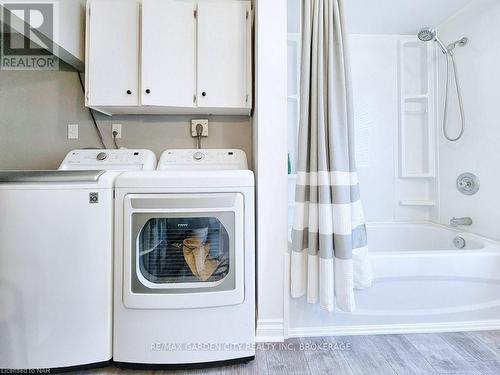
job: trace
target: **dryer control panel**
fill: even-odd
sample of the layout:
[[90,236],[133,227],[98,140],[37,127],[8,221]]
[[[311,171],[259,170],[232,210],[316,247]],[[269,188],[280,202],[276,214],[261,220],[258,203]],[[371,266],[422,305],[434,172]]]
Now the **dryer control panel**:
[[95,149],[97,150],[75,150],[68,153],[59,168],[61,170],[94,170],[98,169],[107,170],[127,171],[140,170],[155,170],[157,165],[156,155],[152,151],[148,150],[110,149],[112,150]]
[[174,149],[163,152],[158,165],[158,170],[244,170],[248,170],[248,165],[246,155],[244,151],[235,149]]

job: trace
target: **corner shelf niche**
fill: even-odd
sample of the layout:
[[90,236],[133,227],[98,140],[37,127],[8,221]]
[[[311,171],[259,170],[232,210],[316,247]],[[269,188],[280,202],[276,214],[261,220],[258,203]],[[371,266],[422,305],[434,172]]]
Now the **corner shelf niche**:
[[406,37],[399,40],[399,99],[400,103],[398,148],[397,187],[396,216],[397,220],[429,220],[435,218],[439,210],[436,174],[436,128],[435,81],[436,76],[435,65],[435,56],[436,50],[434,44],[421,42],[415,37]]
[[428,207],[432,207],[436,206],[436,201],[432,200],[400,200],[400,206],[415,206],[413,207],[419,206]]
[[400,40],[400,57],[399,61],[400,83],[399,157],[400,165],[400,178],[430,178],[435,177],[435,142],[433,122],[434,118],[434,111],[432,100],[434,62],[432,58],[432,49],[427,44],[411,39]]

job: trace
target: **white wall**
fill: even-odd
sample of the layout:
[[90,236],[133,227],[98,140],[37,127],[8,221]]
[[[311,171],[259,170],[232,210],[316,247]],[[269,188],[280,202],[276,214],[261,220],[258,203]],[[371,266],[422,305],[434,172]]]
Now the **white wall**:
[[350,33],[363,34],[410,34],[415,35],[423,26],[432,26],[440,23],[452,14],[456,12],[467,4],[476,0],[379,0],[375,1],[363,0],[345,0],[347,22]]
[[287,93],[287,48],[287,16],[286,0],[258,0],[256,6],[256,64],[257,96],[254,122],[255,168],[257,179],[257,327],[257,338],[261,341],[283,341],[285,328],[284,317],[284,260],[287,249]]
[[351,66],[353,82],[356,140],[356,154],[360,184],[366,219],[370,221],[391,221],[395,219],[396,201],[395,181],[398,131],[398,46],[399,36],[386,36],[352,35],[350,39]]
[[[464,137],[456,143],[445,142],[440,129],[440,169],[441,223],[448,224],[451,217],[471,216],[474,221],[474,226],[464,229],[500,240],[500,199],[499,195],[500,179],[500,107],[499,103],[500,91],[500,51],[498,38],[500,34],[500,2],[496,0],[477,0],[440,26],[439,31],[443,41],[450,42],[466,36],[470,39],[470,44],[455,51],[460,74],[465,107],[467,126]],[[481,179],[481,189],[476,196],[465,196],[459,193],[455,187],[455,180],[462,172],[473,172]],[[454,99],[450,109],[450,130],[454,135],[458,131],[459,121],[457,117],[458,107]],[[444,57],[440,55],[441,64],[440,81],[444,82]],[[443,98],[442,89],[440,104]]]

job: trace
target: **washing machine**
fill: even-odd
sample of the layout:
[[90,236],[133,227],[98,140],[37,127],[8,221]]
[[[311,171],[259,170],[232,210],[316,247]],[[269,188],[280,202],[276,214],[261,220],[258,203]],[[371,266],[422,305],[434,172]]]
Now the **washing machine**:
[[78,150],[69,152],[58,171],[0,171],[0,369],[34,371],[41,369],[71,370],[83,367],[94,367],[108,364],[112,357],[112,270],[114,190],[114,181],[123,170],[156,169],[156,157],[150,150]]
[[125,173],[116,180],[114,334],[113,357],[117,366],[132,368],[166,368],[191,367],[249,361],[255,357],[254,176],[248,168],[245,153],[239,150],[168,150],[163,153],[156,172]]

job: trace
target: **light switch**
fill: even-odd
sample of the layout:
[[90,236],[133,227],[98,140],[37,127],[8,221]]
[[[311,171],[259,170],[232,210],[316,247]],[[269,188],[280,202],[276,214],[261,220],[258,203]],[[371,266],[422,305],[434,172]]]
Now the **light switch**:
[[78,139],[79,137],[79,125],[77,124],[68,124],[68,139]]

